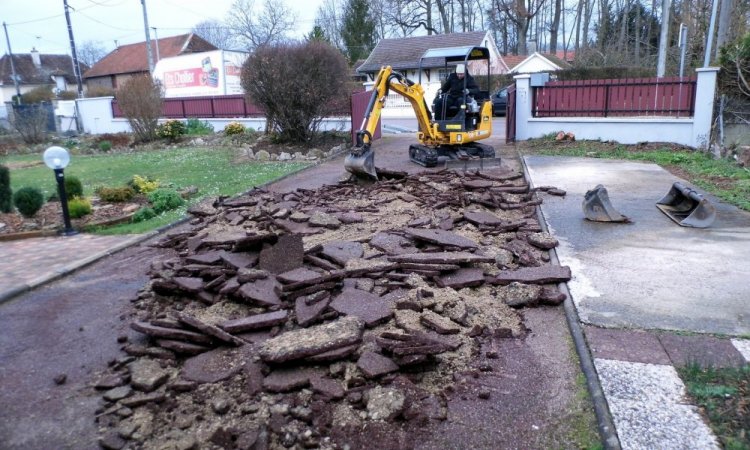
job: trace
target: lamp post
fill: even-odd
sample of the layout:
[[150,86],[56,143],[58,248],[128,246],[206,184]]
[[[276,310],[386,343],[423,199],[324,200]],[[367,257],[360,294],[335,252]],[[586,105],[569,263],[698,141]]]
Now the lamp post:
[[43,158],[45,164],[54,171],[58,187],[58,192],[62,208],[64,224],[64,228],[60,234],[64,236],[70,236],[78,233],[72,227],[70,220],[64,181],[64,168],[70,163],[70,156],[66,149],[58,146],[52,146],[44,151]]

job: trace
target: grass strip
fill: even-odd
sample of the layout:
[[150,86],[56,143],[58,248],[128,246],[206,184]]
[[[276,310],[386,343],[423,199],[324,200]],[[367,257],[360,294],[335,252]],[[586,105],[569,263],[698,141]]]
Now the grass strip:
[[732,450],[750,450],[750,364],[740,368],[703,368],[696,364],[690,364],[677,369],[686,386],[688,394],[691,398],[691,402],[699,407],[708,420],[711,427],[725,449]]

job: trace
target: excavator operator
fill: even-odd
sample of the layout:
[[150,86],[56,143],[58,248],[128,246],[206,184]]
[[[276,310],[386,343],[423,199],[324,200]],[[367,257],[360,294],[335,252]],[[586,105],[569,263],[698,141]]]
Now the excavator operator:
[[[436,120],[441,120],[455,115],[463,102],[464,89],[466,89],[468,95],[475,95],[479,93],[480,89],[472,76],[466,72],[466,68],[464,64],[457,64],[454,74],[452,72],[443,83],[433,106]],[[442,117],[444,110],[447,117]]]

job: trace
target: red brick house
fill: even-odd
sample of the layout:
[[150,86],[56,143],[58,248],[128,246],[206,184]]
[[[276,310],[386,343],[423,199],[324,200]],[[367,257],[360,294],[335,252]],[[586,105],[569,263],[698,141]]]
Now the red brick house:
[[[149,72],[146,43],[140,42],[121,46],[111,52],[95,64],[83,74],[84,81],[89,89],[97,87],[112,89],[116,89],[132,76]],[[160,58],[171,57],[186,54],[217,50],[217,48],[199,36],[192,33],[151,40],[153,59],[156,64],[158,44],[158,54]]]

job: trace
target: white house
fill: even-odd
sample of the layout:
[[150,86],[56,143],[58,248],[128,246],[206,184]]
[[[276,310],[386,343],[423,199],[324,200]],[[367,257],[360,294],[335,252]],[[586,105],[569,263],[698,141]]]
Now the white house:
[[[509,71],[490,33],[483,31],[478,32],[456,33],[380,40],[367,59],[357,69],[358,73],[367,76],[368,81],[364,83],[366,87],[371,88],[374,80],[381,67],[387,65],[404,74],[412,81],[420,82],[425,91],[426,99],[429,105],[443,82],[452,69],[446,69],[443,60],[427,60],[423,62],[421,74],[419,70],[421,56],[430,49],[471,46],[479,46],[488,48],[490,55],[490,74],[503,74]],[[410,104],[398,94],[389,94],[382,113],[383,117],[414,117],[414,112]],[[474,75],[481,75],[480,71],[472,69],[470,64],[469,71]]]
[[569,63],[554,55],[548,54],[542,54],[538,52],[535,52],[530,55],[514,66],[512,66],[508,72],[516,74],[526,73],[549,72],[566,69],[572,67]]

